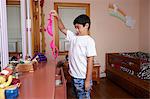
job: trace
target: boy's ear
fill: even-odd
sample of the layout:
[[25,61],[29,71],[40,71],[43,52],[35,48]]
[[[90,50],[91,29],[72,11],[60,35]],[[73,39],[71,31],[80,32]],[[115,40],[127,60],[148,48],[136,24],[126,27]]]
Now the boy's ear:
[[85,26],[88,30],[89,27],[89,24],[87,23],[86,22]]

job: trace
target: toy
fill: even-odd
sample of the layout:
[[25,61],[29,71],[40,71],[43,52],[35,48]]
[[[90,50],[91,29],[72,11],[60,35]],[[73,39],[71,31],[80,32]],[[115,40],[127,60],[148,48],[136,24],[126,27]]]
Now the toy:
[[13,71],[12,70],[11,68],[7,67],[1,71],[0,74],[3,75],[7,76],[11,75]]
[[4,80],[2,81],[3,83],[0,84],[0,88],[4,88],[9,86],[11,84],[12,80],[12,75],[9,75],[8,78],[7,82],[3,82],[5,81]]
[[34,62],[34,61],[37,62],[37,61],[40,62],[46,62],[47,61],[47,57],[43,54],[42,53],[38,53],[32,58],[34,59],[30,59]]
[[0,84],[4,84],[2,83],[6,82],[6,77],[5,77],[1,75],[0,78]]
[[13,78],[11,74],[12,74],[12,69],[8,67],[5,68],[5,69],[1,71],[0,76],[0,88],[4,88],[9,86],[11,83],[12,82],[12,78]]
[[18,87],[16,86],[11,86],[11,87],[6,89],[5,92],[6,99],[17,99],[18,94],[19,96]]

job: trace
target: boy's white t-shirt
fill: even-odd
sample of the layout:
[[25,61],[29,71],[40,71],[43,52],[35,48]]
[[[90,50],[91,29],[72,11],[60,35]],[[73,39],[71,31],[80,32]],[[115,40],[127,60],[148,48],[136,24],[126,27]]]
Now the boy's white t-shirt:
[[66,39],[70,42],[69,55],[68,53],[69,59],[69,72],[72,77],[76,78],[80,78],[84,79],[86,78],[87,64],[87,57],[94,56],[96,56],[97,55],[95,45],[95,41],[94,43],[93,37],[92,39],[89,35],[81,36],[77,36],[72,32],[69,30],[67,30],[67,34],[65,35],[67,35]]

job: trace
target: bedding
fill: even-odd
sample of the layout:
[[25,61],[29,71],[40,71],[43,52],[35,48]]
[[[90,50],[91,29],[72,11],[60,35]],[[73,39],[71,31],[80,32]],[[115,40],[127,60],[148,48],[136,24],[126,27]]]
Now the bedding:
[[[131,67],[136,65],[134,64],[136,63],[129,61],[120,61],[122,60],[115,58],[117,59],[113,59],[113,61],[117,61],[117,63],[111,64],[111,66],[121,70],[125,72],[126,72],[131,75],[135,75],[139,78],[141,79],[150,80],[150,53],[138,52],[134,52],[130,53],[119,53],[119,55],[130,58],[136,59],[140,61],[140,67],[138,71],[139,72],[132,70],[134,69],[130,69],[130,68]],[[127,65],[130,66],[130,67],[128,68]]]

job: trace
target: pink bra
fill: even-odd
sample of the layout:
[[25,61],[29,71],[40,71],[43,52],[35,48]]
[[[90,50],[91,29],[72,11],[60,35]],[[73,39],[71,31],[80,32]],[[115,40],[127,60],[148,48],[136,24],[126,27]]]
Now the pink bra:
[[53,34],[52,27],[52,16],[50,12],[49,16],[50,15],[49,19],[47,20],[49,20],[48,24],[47,29],[48,34],[52,37],[52,39],[50,43],[50,47],[52,50],[52,54],[54,59],[56,59],[58,56],[58,50],[57,46],[56,46],[54,41],[55,41],[54,37],[55,38]]

